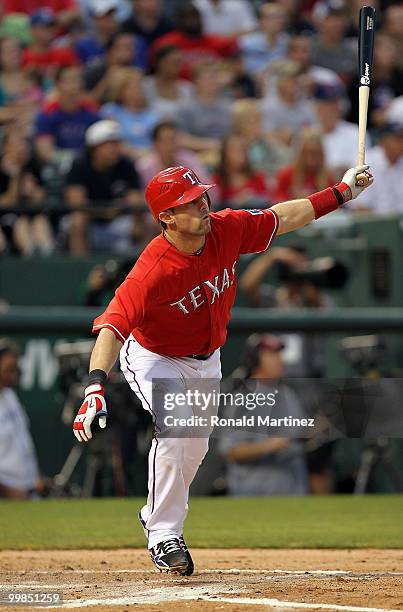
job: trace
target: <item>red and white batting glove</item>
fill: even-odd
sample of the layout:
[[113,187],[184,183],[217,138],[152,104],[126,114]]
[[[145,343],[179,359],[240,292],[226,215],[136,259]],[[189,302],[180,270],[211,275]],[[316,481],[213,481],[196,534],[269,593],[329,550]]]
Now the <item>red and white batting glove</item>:
[[[368,165],[361,165],[349,169],[344,175],[341,182],[335,185],[334,188],[340,192],[343,198],[343,203],[354,199],[367,188],[372,185],[374,180],[372,174],[370,173]],[[368,181],[364,186],[357,184],[357,178],[360,175],[364,175]]]
[[95,417],[98,418],[99,425],[101,428],[105,428],[108,414],[106,406],[106,402],[104,396],[104,388],[99,382],[88,386],[85,390],[85,398],[77,414],[73,423],[73,433],[79,442],[84,442],[88,441],[92,438],[91,425]]

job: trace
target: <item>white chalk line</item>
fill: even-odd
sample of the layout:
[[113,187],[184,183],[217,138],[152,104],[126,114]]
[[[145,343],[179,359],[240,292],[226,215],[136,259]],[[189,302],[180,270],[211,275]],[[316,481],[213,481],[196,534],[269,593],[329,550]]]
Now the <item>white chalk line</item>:
[[[65,601],[62,608],[78,608],[101,605],[106,606],[115,606],[147,604],[152,605],[171,602],[203,600],[218,603],[227,603],[239,605],[265,605],[272,608],[281,608],[319,610],[333,610],[343,612],[400,612],[402,610],[332,604],[292,602],[269,598],[229,597],[212,594],[218,593],[223,591],[223,586],[218,585],[209,587],[210,592],[206,595],[206,587],[183,588],[179,590],[173,587],[164,587],[152,589],[152,593],[148,591],[137,593],[135,597],[131,596],[99,599],[94,598],[88,599],[80,599],[72,601]],[[47,606],[47,608],[60,608],[60,606]]]
[[45,584],[37,582],[33,583],[24,583],[16,584],[12,582],[6,584],[0,584],[0,597],[2,591],[9,591],[14,590],[16,591],[24,589],[35,589],[36,591],[45,589],[52,590],[59,590],[63,589],[74,588],[81,585],[76,583],[72,584],[63,584],[59,583],[55,584]]
[[294,602],[265,598],[256,599],[248,598],[231,598],[221,597],[217,598],[209,597],[203,597],[201,598],[210,601],[218,601],[221,603],[232,603],[248,605],[266,605],[273,608],[290,608],[316,610],[336,610],[346,612],[402,612],[401,609],[392,609],[374,608],[354,606],[346,606],[334,604],[321,604]]
[[[278,569],[268,570],[264,569],[226,568],[221,569],[216,568],[214,569],[204,569],[197,572],[197,574],[262,574],[269,575],[273,574],[277,575],[304,576],[302,575],[335,576],[368,577],[384,577],[403,576],[403,572],[386,571],[382,572],[357,572],[342,570],[288,570]],[[30,574],[39,575],[71,574],[153,574],[159,575],[158,570],[152,569],[108,569],[106,566],[104,570],[76,569],[44,570],[19,571],[9,570],[18,575],[22,576],[27,575],[27,578]]]
[[[324,578],[332,576],[367,579],[386,577],[390,577],[403,576],[403,572],[373,572],[359,573],[350,571],[336,570],[315,570],[303,571],[281,570],[261,570],[253,569],[249,570],[232,568],[234,569],[215,569],[203,570],[199,572],[195,572],[194,576],[213,575],[213,574],[220,575],[264,575],[264,579],[267,581],[289,580],[293,578],[307,580],[310,578]],[[14,582],[0,584],[0,596],[3,589],[4,591],[24,589],[43,589],[56,590],[82,588],[87,587],[89,583],[53,583],[55,584],[32,582],[22,582],[18,584]],[[109,573],[143,574],[154,575],[155,577],[168,578],[165,573],[161,573],[157,570],[139,570],[114,570]],[[79,571],[74,573],[82,573],[86,575],[97,574],[100,572],[88,570],[83,572]],[[169,577],[178,580],[188,581],[187,577],[171,576]],[[52,572],[42,572],[42,574],[48,574]]]

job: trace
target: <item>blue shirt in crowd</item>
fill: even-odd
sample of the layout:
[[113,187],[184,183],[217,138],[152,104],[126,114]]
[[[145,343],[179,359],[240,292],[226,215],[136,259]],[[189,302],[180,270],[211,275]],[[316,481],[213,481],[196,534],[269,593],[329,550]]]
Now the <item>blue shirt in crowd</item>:
[[88,127],[101,118],[93,105],[84,101],[73,111],[68,111],[62,108],[59,102],[55,101],[46,105],[36,118],[35,133],[35,137],[46,136],[52,136],[56,147],[60,149],[74,150],[78,150],[84,146],[85,142],[85,132]]
[[152,145],[151,134],[155,126],[160,120],[160,116],[153,110],[146,108],[140,111],[135,112],[131,111],[116,103],[107,103],[101,108],[102,115],[107,118],[115,120],[119,123],[126,142],[137,149],[147,149]]

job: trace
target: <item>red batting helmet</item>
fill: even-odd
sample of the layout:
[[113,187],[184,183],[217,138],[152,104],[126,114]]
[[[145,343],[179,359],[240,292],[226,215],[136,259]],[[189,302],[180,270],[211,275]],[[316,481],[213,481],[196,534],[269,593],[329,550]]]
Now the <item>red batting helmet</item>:
[[151,210],[154,217],[158,222],[160,213],[168,209],[193,201],[213,187],[215,185],[207,184],[202,184],[195,173],[187,167],[180,166],[165,169],[154,176],[149,183],[146,188],[145,194],[147,203]]

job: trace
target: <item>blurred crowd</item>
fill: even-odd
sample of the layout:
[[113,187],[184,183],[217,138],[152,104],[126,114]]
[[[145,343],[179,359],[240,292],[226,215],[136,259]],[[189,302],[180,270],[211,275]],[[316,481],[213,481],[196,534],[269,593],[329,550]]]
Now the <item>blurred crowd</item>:
[[[304,196],[337,182],[346,168],[356,164],[358,111],[357,34],[360,0],[193,0],[42,0],[0,0],[0,133],[3,151],[0,162],[0,253],[51,254],[56,248],[78,256],[101,251],[123,253],[139,251],[159,230],[144,207],[144,187],[155,172],[167,166],[190,165],[202,180],[217,183],[212,198],[214,209],[270,206],[276,202]],[[367,160],[378,180],[351,208],[379,213],[403,211],[403,193],[400,187],[403,158],[403,2],[388,0],[367,1],[378,9],[373,84],[371,88]]]

